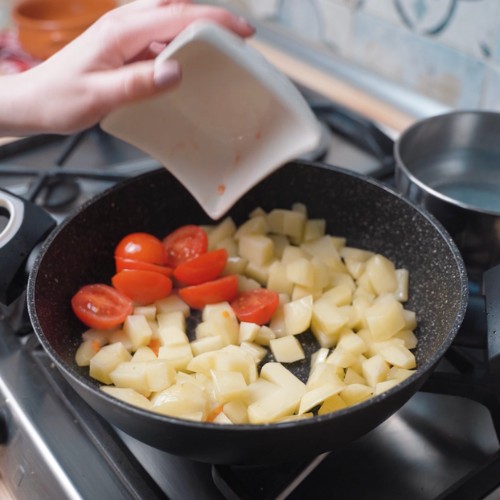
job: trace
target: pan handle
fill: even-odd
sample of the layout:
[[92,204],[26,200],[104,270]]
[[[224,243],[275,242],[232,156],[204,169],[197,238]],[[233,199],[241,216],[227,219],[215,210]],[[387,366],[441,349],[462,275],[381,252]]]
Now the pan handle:
[[25,264],[30,253],[39,242],[44,239],[57,223],[50,215],[41,208],[22,198],[0,188],[0,302],[7,305],[17,298],[26,286]]
[[491,375],[500,376],[500,264],[483,273],[483,284],[485,296],[487,324],[487,344],[489,363],[489,371]]

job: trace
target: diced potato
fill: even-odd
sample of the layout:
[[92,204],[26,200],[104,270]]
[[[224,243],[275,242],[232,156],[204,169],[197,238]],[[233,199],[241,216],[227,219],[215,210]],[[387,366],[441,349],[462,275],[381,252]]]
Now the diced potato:
[[409,349],[415,349],[418,343],[418,340],[415,334],[410,330],[401,330],[396,334],[395,334],[393,338],[403,340],[405,347]]
[[[266,264],[260,265],[253,262],[249,262],[245,270],[245,275],[250,278],[258,282],[259,286],[265,286],[268,281],[269,277],[269,271],[275,260],[272,260]],[[241,292],[240,283],[239,285],[239,289]]]
[[137,349],[133,355],[132,354],[131,362],[139,362],[156,360],[157,358],[156,354],[155,353],[150,347],[146,346],[142,346]]
[[268,237],[273,240],[274,245],[274,249],[275,255],[277,259],[282,259],[284,249],[290,245],[290,241],[289,240],[286,236],[282,235],[274,234],[268,234]]
[[269,231],[272,233],[285,235],[290,238],[290,240],[297,244],[301,242],[303,238],[305,229],[306,217],[304,214],[296,211],[281,209],[273,209],[267,216],[269,227]]
[[305,359],[305,355],[301,345],[295,336],[289,336],[273,339],[270,342],[270,348],[277,362],[284,363],[292,363],[299,360]]
[[217,351],[208,351],[197,355],[190,360],[187,366],[187,370],[197,373],[201,373],[209,376],[211,370],[215,368],[215,363]]
[[128,333],[121,329],[117,329],[110,332],[108,339],[110,344],[117,343],[122,343],[125,348],[130,352],[132,352],[137,348],[133,346],[133,341],[128,334]]
[[230,275],[232,274],[241,275],[245,273],[248,263],[248,259],[238,256],[229,256],[224,269],[223,275]]
[[152,410],[159,413],[176,417],[182,417],[183,415],[197,412],[201,412],[205,417],[208,411],[209,402],[204,390],[196,385],[191,383],[184,383],[182,384],[175,384],[160,392],[155,394],[151,399],[152,405]]
[[176,311],[159,313],[156,318],[158,324],[158,328],[160,329],[172,326],[176,327],[182,331],[186,331],[186,318],[182,310],[178,310]]
[[330,397],[334,395],[339,393],[344,388],[341,386],[336,386],[324,385],[308,391],[302,396],[298,412],[299,415],[307,412],[313,409],[321,404]]
[[368,385],[366,379],[355,370],[350,367],[346,369],[345,373],[344,382],[346,385],[355,384],[359,384]]
[[363,384],[351,384],[346,386],[339,394],[346,404],[349,406],[359,403],[369,398],[373,395],[373,388]]
[[337,347],[341,347],[351,352],[356,355],[361,354],[366,351],[367,347],[363,339],[352,331],[348,330],[343,332],[338,341]]
[[107,394],[127,403],[147,410],[151,409],[152,405],[151,401],[146,397],[130,388],[120,388],[112,386],[101,386],[101,390]]
[[311,325],[314,333],[321,331],[327,335],[330,336],[336,333],[347,324],[349,320],[349,316],[346,311],[339,308],[322,299],[320,299],[313,303],[312,310]]
[[415,330],[417,326],[416,312],[408,310],[407,309],[403,309],[403,315],[405,323],[404,328],[404,329],[409,330]]
[[286,330],[284,318],[283,303],[277,309],[273,315],[269,324],[269,327],[277,338],[286,335]]
[[350,305],[352,301],[352,289],[349,285],[345,284],[340,284],[325,292],[321,298],[321,300],[330,304],[337,307],[345,305]]
[[385,360],[381,355],[376,355],[366,360],[362,364],[362,370],[363,376],[367,382],[369,386],[373,387],[380,382],[385,380],[390,368],[389,364]]
[[87,329],[82,335],[83,341],[92,340],[97,341],[100,346],[103,346],[109,343],[109,335],[116,330],[107,330]]
[[[242,275],[237,275],[238,281],[238,292],[241,293],[252,290],[257,289],[262,287],[261,283],[252,278]],[[267,281],[267,275],[265,271],[260,278],[264,279],[264,277]]]
[[396,269],[395,273],[397,284],[396,290],[394,291],[395,297],[398,301],[403,302],[407,302],[409,295],[409,273],[407,269]]
[[326,360],[329,354],[329,350],[330,349],[321,347],[320,349],[319,349],[311,355],[311,372],[315,366],[321,363],[327,362],[326,361]]
[[395,386],[399,383],[399,381],[395,379],[390,379],[392,380],[387,380],[380,382],[375,385],[374,391],[374,395],[377,395],[390,389]]
[[288,335],[295,335],[304,332],[310,327],[313,310],[313,299],[310,295],[283,305],[283,312],[284,316],[285,330]]
[[382,358],[392,365],[406,369],[412,369],[416,367],[416,362],[415,355],[401,343],[396,340],[393,342],[384,342],[385,345],[378,350]]
[[214,423],[221,424],[232,424],[232,422],[229,418],[225,413],[224,411],[221,411],[213,420]]
[[110,378],[113,384],[117,387],[126,388],[130,388],[141,394],[145,395],[147,398],[151,392],[148,386],[147,387],[146,373],[147,366],[145,362],[121,362],[110,374]]
[[301,248],[293,245],[284,246],[281,258],[281,262],[285,265],[287,265],[292,262],[298,259],[303,258],[310,258],[309,254]]
[[240,256],[248,259],[249,262],[261,266],[270,263],[274,257],[274,244],[273,240],[266,236],[259,234],[244,234],[239,240],[239,244],[238,251]]
[[229,420],[234,424],[244,424],[248,423],[248,416],[247,405],[241,400],[237,399],[237,400],[230,401],[223,406],[223,411]]
[[221,336],[209,336],[194,340],[190,344],[193,355],[196,356],[205,352],[214,351],[221,349],[226,344]]
[[222,404],[228,403],[230,401],[236,399],[243,399],[246,392],[247,384],[243,376],[240,372],[227,371],[211,370],[211,376],[218,401]]
[[144,315],[148,321],[153,321],[155,320],[157,311],[156,312],[156,307],[153,303],[152,305],[142,306],[135,306],[133,310],[133,314],[136,315]]
[[324,402],[321,406],[318,411],[318,415],[322,415],[334,412],[343,409],[347,407],[347,405],[341,397],[337,393],[328,398]]
[[168,313],[176,311],[181,311],[183,315],[187,318],[190,313],[190,307],[176,294],[173,293],[168,296],[155,302],[155,305],[158,313]]
[[291,210],[294,211],[298,212],[302,214],[307,218],[308,213],[306,205],[300,202],[296,202],[292,204]]
[[232,345],[224,348],[216,353],[214,365],[214,370],[227,371],[240,372],[243,376],[247,385],[253,382],[258,378],[257,367],[254,358],[248,351]]
[[375,255],[374,252],[354,247],[344,246],[339,252],[341,256],[344,260],[350,260],[360,262],[365,262],[369,259]]
[[89,366],[91,358],[99,351],[101,347],[98,341],[93,339],[89,339],[83,341],[79,346],[76,352],[75,356],[75,360],[78,366]]
[[240,239],[243,235],[252,234],[256,234],[265,235],[269,232],[269,228],[267,220],[267,217],[264,213],[264,215],[252,217],[239,226],[234,235],[234,237],[236,240]]
[[123,330],[130,340],[132,345],[132,349],[135,350],[141,346],[149,345],[152,335],[152,330],[145,316],[143,315],[129,315],[124,322],[123,326]]
[[158,333],[161,345],[164,346],[174,346],[186,344],[189,344],[189,340],[186,334],[183,330],[176,326],[166,326],[160,327]]
[[265,346],[269,346],[272,339],[276,338],[276,335],[273,330],[269,327],[265,325],[264,325],[260,327],[258,332],[254,340],[258,345]]
[[[327,265],[320,259],[316,257],[312,257],[311,262],[313,270],[313,283],[312,287],[318,290],[322,290],[329,286],[333,286],[335,285],[332,281],[332,274],[329,269]],[[345,274],[341,274],[344,276],[349,276]]]
[[370,331],[375,341],[387,340],[393,336],[405,326],[405,322],[403,314],[403,308],[399,302],[391,295],[387,294],[376,299],[372,305],[365,310],[365,317]]
[[262,367],[260,377],[297,395],[299,400],[305,392],[306,388],[305,384],[288,370],[280,363],[276,362],[269,362]]
[[260,363],[264,358],[267,354],[267,349],[256,343],[252,342],[242,342],[240,347],[247,352],[252,356],[256,364]]
[[238,255],[238,245],[237,241],[233,238],[229,237],[222,240],[216,244],[215,249],[225,249],[229,258],[236,258]]
[[390,380],[394,379],[399,381],[403,381],[404,380],[415,373],[415,369],[406,369],[394,366],[392,367],[391,367],[387,375],[387,379]]
[[265,216],[267,213],[262,207],[258,207],[256,208],[250,212],[249,217],[250,218],[256,217],[259,216]]
[[293,292],[293,282],[288,278],[287,271],[287,266],[279,261],[275,261],[269,266],[266,286],[268,289],[276,291],[278,293],[285,293],[289,295]]
[[249,405],[255,402],[275,393],[278,386],[271,382],[262,378],[258,378],[256,381],[248,385],[245,398],[245,403]]
[[336,367],[325,362],[317,363],[312,370],[306,384],[307,390],[312,390],[319,387],[325,386],[329,386],[337,388],[342,388],[346,383],[339,378]]
[[322,293],[321,289],[315,289],[315,288],[300,286],[302,285],[294,285],[291,297],[291,301],[299,300],[310,295],[313,299],[313,301],[319,299]]
[[310,219],[306,221],[303,241],[306,242],[314,240],[319,238],[325,235],[326,225],[326,219]]
[[327,359],[327,363],[329,363],[335,366],[346,368],[350,366],[355,363],[357,359],[357,355],[352,352],[347,350],[343,347],[336,346],[333,350]]
[[398,285],[397,277],[396,276],[394,263],[383,255],[377,254],[366,261],[366,273],[373,288],[378,295],[395,292]]
[[223,240],[229,237],[233,237],[237,229],[236,225],[231,217],[226,217],[216,226],[209,232],[208,237],[208,248],[211,250],[215,249],[218,243]]
[[303,243],[300,248],[306,251],[309,255],[317,257],[327,265],[331,271],[345,272],[345,267],[341,259],[338,251],[331,237],[326,235],[316,240]]
[[255,340],[260,329],[260,326],[254,323],[242,321],[239,325],[239,344],[246,342],[252,342]]
[[248,414],[249,422],[253,424],[261,424],[274,422],[284,417],[292,415],[297,409],[301,400],[295,394],[284,389],[277,388],[272,394],[256,401],[248,406]]
[[112,382],[110,374],[120,363],[128,361],[131,359],[131,355],[120,342],[104,346],[91,358],[89,366],[89,373],[91,377],[105,384],[111,384]]
[[224,321],[229,318],[236,319],[236,316],[231,306],[227,301],[223,301],[218,303],[205,305],[202,311],[202,321],[207,321],[211,320],[218,321]]
[[192,359],[193,355],[189,344],[181,344],[175,345],[161,346],[158,353],[158,359],[164,359],[168,361],[176,370],[184,370]]
[[[299,258],[290,263],[286,265],[286,278],[292,283],[307,287],[312,287],[314,284],[314,268],[312,263],[309,259],[303,258]],[[286,290],[285,293],[289,293]]]

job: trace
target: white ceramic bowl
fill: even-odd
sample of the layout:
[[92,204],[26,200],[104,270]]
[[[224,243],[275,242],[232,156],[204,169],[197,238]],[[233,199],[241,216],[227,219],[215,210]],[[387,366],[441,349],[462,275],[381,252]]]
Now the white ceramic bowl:
[[166,167],[191,193],[211,218],[218,219],[244,194],[259,181],[288,161],[298,157],[317,147],[321,137],[321,129],[314,115],[296,87],[258,52],[239,37],[215,24],[198,20],[189,26],[172,41],[157,58],[156,65],[168,58],[174,58],[181,63],[183,77],[179,86],[156,97],[124,106],[107,116],[101,123],[103,129],[143,150]]

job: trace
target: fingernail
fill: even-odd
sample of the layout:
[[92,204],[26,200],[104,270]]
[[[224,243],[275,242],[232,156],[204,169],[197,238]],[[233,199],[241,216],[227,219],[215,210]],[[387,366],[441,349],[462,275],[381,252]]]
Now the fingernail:
[[248,22],[245,18],[241,17],[238,17],[237,21],[243,29],[249,31],[250,33],[254,33],[256,30],[254,26]]
[[160,88],[170,86],[180,80],[181,76],[181,70],[180,65],[178,61],[169,59],[164,61],[159,65],[155,67],[153,77],[155,85]]

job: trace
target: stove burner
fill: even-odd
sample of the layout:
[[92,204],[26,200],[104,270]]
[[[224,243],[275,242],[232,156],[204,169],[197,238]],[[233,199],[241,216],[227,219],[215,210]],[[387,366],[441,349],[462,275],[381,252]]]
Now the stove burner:
[[42,196],[41,203],[44,208],[51,209],[63,208],[71,204],[78,199],[81,192],[80,184],[76,180],[63,176],[55,175],[46,181],[45,185],[45,189]]

